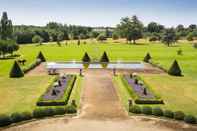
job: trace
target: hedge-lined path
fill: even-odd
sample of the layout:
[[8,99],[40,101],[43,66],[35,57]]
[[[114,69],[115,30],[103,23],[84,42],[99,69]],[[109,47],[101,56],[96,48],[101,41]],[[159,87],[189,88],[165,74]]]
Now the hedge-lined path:
[[117,93],[113,84],[112,79],[112,71],[102,69],[98,70],[88,70],[84,72],[85,79],[84,80],[82,100],[82,107],[80,115],[80,117],[84,118],[99,119],[110,119],[114,118],[121,119],[127,119],[128,117],[127,113],[126,112],[123,108],[117,95]]

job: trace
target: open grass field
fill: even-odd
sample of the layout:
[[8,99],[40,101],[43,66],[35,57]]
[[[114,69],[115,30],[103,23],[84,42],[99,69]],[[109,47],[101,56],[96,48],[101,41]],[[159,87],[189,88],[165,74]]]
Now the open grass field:
[[[103,51],[106,51],[112,61],[142,61],[146,53],[149,52],[153,58],[153,61],[159,63],[168,70],[174,59],[177,59],[183,71],[184,77],[173,77],[166,75],[154,75],[142,74],[147,82],[159,93],[166,103],[165,108],[169,108],[175,110],[182,110],[188,113],[193,114],[197,116],[197,73],[197,59],[197,49],[194,49],[191,44],[187,43],[182,43],[172,47],[166,47],[165,45],[157,43],[143,43],[135,45],[124,44],[108,42],[106,43],[96,43],[89,41],[86,45],[82,44],[79,46],[75,43],[76,44],[63,45],[63,43],[61,48],[55,44],[48,44],[40,46],[30,45],[23,45],[17,53],[27,60],[26,66],[32,63],[35,59],[39,51],[42,51],[48,61],[80,61],[85,51],[89,54],[92,59],[97,60],[101,57]],[[12,65],[14,59],[7,60],[0,60],[0,113],[14,112],[15,111],[30,110],[33,106],[38,97],[42,94],[51,77],[47,76],[27,76],[21,79],[12,79],[8,78],[10,69]],[[184,55],[177,55],[177,50],[182,49]]]

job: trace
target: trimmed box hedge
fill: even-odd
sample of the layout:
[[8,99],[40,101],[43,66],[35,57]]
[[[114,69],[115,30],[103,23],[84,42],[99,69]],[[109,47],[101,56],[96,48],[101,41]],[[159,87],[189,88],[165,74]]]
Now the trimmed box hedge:
[[43,62],[39,59],[38,59],[26,68],[23,69],[23,72],[26,73],[27,73],[35,68],[41,64]]
[[133,99],[136,104],[164,104],[164,102],[160,97],[160,96],[155,93],[152,88],[153,87],[151,87],[140,77],[137,78],[141,81],[143,81],[143,82],[151,93],[154,94],[155,98],[156,99],[145,99],[139,98],[141,97],[136,94],[138,93],[135,93],[135,92],[124,77],[125,76],[121,76],[122,83],[123,83]]
[[64,94],[60,99],[52,100],[44,100],[43,97],[46,92],[48,92],[49,89],[54,87],[51,86],[54,84],[55,80],[56,81],[60,78],[58,77],[57,76],[49,86],[47,90],[39,99],[37,103],[37,106],[62,106],[67,104],[71,93],[76,80],[76,75],[69,75],[72,77],[68,80],[68,84],[67,82],[65,89],[66,87]]

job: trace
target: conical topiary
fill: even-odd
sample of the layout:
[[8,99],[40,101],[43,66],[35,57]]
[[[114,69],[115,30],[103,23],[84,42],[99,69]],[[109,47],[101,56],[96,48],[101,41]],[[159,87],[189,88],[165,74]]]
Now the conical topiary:
[[152,58],[150,54],[148,53],[147,52],[146,56],[145,56],[143,61],[147,63],[149,63]]
[[13,78],[23,77],[24,75],[24,73],[21,69],[18,63],[17,62],[16,60],[14,63],[14,64],[11,69],[10,73],[10,77]]
[[37,57],[38,60],[39,58],[42,62],[46,62],[46,60],[42,52],[40,51]]
[[87,52],[86,51],[82,59],[83,62],[89,63],[91,60]]
[[168,74],[175,76],[182,76],[182,72],[180,67],[177,61],[175,60],[169,70],[168,69]]
[[103,62],[108,63],[109,61],[109,59],[106,52],[104,50],[104,52],[100,60],[100,62],[102,62],[105,63]]

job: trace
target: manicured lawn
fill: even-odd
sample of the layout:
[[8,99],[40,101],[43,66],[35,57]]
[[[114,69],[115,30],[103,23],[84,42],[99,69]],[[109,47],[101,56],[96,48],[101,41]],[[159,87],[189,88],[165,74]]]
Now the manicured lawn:
[[74,86],[72,90],[72,92],[69,99],[69,103],[71,103],[73,99],[74,101],[75,99],[77,107],[79,110],[80,106],[80,102],[82,90],[82,87],[83,77],[79,76],[78,75]]
[[147,81],[150,86],[153,87],[156,92],[164,99],[165,103],[165,105],[161,107],[165,108],[170,109],[175,111],[180,110],[185,112],[189,114],[192,114],[197,116],[197,85],[197,79],[190,77],[172,77],[168,75],[156,75],[144,74],[143,76],[145,80],[146,81]]
[[[23,45],[17,53],[27,60],[26,66],[32,63],[35,59],[39,51],[42,51],[48,61],[74,61],[72,60],[80,61],[85,51],[87,51],[90,57],[95,60],[99,60],[103,52],[106,51],[112,61],[142,61],[146,53],[149,52],[153,58],[153,61],[159,63],[167,69],[169,68],[174,59],[177,59],[183,71],[184,77],[171,77],[167,75],[149,75],[143,74],[145,80],[155,88],[155,91],[160,94],[166,103],[165,108],[169,108],[175,110],[182,110],[188,113],[195,114],[197,117],[197,87],[196,89],[197,81],[197,49],[194,49],[191,44],[185,43],[178,44],[177,46],[171,47],[166,47],[165,45],[157,43],[143,43],[136,45],[132,45],[116,43],[109,42],[103,43],[92,43],[90,41],[85,45],[81,45],[79,46],[75,43],[67,46],[63,45],[60,47],[55,44],[49,44],[41,46],[29,45]],[[50,77],[36,76],[27,76],[21,79],[12,79],[8,78],[10,69],[13,63],[14,59],[8,60],[0,60],[0,99],[1,97],[0,106],[0,113],[12,112],[16,111],[31,110],[31,108],[34,108],[37,98],[45,91],[46,85],[49,81]],[[79,104],[78,98],[79,100],[78,93],[81,91],[75,91],[77,95],[71,96],[77,98],[77,104]],[[177,55],[177,50],[183,49],[183,55]],[[125,92],[121,86],[120,92]],[[121,85],[119,81],[117,85]],[[124,97],[128,97],[126,93]],[[126,99],[123,103],[127,103]]]
[[31,111],[36,107],[36,103],[41,94],[45,91],[48,85],[52,79],[52,77],[48,76],[32,76],[30,77],[25,77],[20,79],[16,79],[0,78],[0,84],[1,82],[0,89],[0,114],[3,113],[9,113],[18,112]]

